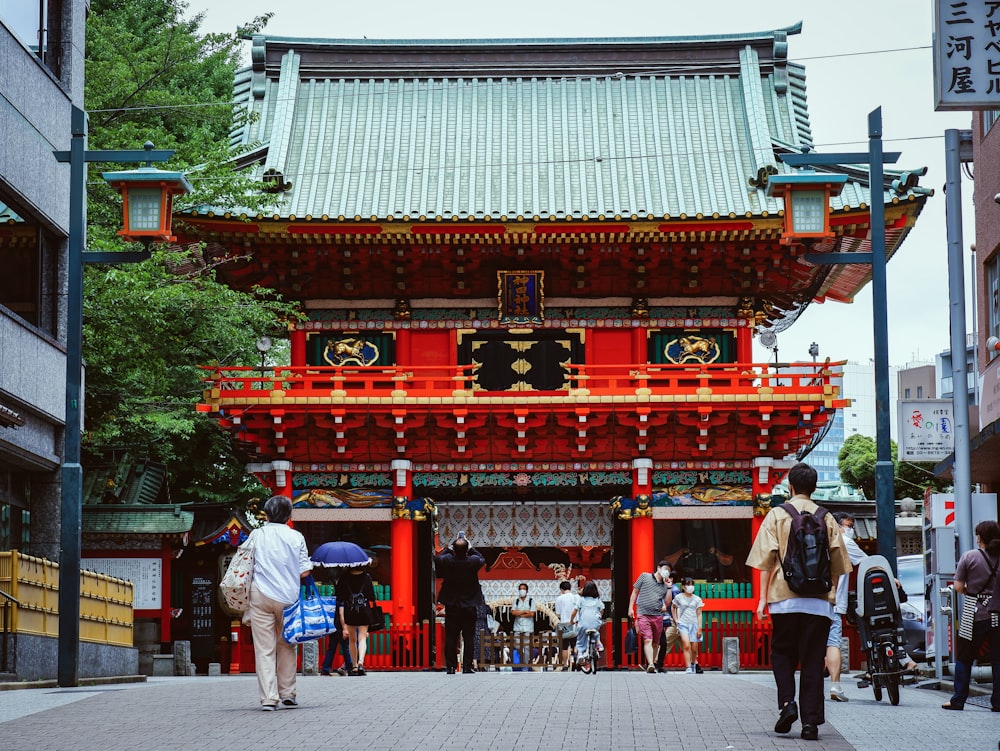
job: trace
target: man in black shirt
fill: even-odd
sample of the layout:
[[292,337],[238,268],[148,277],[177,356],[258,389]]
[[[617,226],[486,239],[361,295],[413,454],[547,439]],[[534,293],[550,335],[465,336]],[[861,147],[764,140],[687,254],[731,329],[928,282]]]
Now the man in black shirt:
[[443,550],[435,557],[436,575],[443,580],[437,599],[445,608],[445,654],[447,674],[452,675],[456,673],[459,635],[464,641],[463,673],[474,673],[472,665],[474,657],[473,650],[478,605],[483,597],[477,573],[485,563],[483,556],[473,548],[464,536],[460,536],[450,547]]

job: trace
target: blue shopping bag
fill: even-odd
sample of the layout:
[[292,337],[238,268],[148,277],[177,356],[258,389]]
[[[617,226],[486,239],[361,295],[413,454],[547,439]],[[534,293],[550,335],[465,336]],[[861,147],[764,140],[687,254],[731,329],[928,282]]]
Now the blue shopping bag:
[[317,639],[336,631],[335,621],[337,606],[335,596],[321,596],[314,584],[304,586],[300,599],[284,608],[282,637],[288,642],[294,644]]

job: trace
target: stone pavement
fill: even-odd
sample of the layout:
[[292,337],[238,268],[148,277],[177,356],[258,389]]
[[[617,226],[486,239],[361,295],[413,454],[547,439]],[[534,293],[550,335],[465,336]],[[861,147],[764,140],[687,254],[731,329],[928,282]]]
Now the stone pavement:
[[754,751],[776,749],[891,751],[927,749],[995,750],[1000,739],[1000,716],[981,706],[967,705],[965,712],[948,712],[938,708],[948,695],[937,691],[904,686],[900,706],[875,702],[871,689],[857,689],[851,679],[843,681],[850,703],[826,702],[827,718],[818,743],[800,740],[798,723],[787,737],[772,733],[777,713],[774,686],[769,673],[687,675],[679,673],[657,675],[617,671],[588,676],[577,673],[489,673],[449,676],[442,673],[371,672],[365,677],[299,677],[299,707],[265,714],[257,706],[255,676],[154,678],[147,682],[71,689],[41,688],[0,692],[0,749],[15,751],[132,751],[136,749],[164,751],[226,747],[293,751],[446,749],[505,751],[619,751],[633,748],[702,751]]

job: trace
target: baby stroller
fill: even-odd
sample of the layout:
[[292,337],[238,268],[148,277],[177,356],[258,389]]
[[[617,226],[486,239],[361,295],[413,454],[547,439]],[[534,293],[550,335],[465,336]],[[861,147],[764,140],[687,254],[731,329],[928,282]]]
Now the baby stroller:
[[871,685],[876,701],[881,701],[884,688],[892,705],[899,705],[900,686],[908,672],[902,664],[902,658],[906,641],[902,621],[899,596],[891,568],[885,556],[873,555],[862,560],[858,566],[856,604],[848,608],[849,615],[853,615],[859,630],[868,666],[869,679],[857,682],[859,689]]

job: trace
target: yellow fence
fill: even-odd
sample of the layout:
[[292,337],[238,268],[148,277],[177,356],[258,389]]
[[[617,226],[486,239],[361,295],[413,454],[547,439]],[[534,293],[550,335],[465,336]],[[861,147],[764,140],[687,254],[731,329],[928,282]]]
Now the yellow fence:
[[[2,551],[0,555],[0,588],[16,599],[20,605],[13,605],[12,632],[17,633],[58,637],[58,587],[59,565],[47,560],[22,554],[17,551]],[[133,647],[133,586],[131,582],[84,570],[81,574],[80,616],[80,641],[129,647]]]

